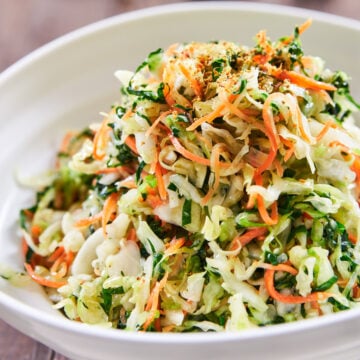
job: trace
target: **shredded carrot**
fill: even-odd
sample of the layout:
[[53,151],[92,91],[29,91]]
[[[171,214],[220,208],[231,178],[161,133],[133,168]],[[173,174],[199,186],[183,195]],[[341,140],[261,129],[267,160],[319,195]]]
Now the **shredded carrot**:
[[84,227],[86,227],[96,223],[102,219],[104,213],[100,212],[98,214],[85,218],[78,220],[74,223],[74,226],[79,228]]
[[334,123],[331,121],[327,121],[322,129],[315,138],[317,142],[321,140],[326,134],[330,128],[334,127]]
[[114,213],[116,213],[117,209],[117,204],[119,197],[119,193],[113,193],[108,196],[109,197],[105,200],[102,213],[102,227],[104,236],[108,235],[107,234],[106,230],[106,226],[109,221]]
[[298,270],[290,265],[285,263],[281,263],[276,265],[269,264],[267,263],[258,264],[260,265],[258,266],[264,269],[268,269],[276,271],[282,271],[287,272],[295,276],[296,275],[298,274]]
[[64,258],[64,256],[60,256],[54,263],[51,267],[50,270],[50,274],[57,279],[60,279],[67,275],[67,271],[68,269],[67,264]]
[[231,113],[235,115],[241,119],[251,124],[254,124],[258,129],[264,133],[266,132],[265,128],[262,123],[258,121],[253,116],[256,114],[251,115],[247,114],[247,110],[242,110],[237,107],[233,104],[231,102],[227,101],[226,103],[225,101],[225,105]]
[[154,209],[163,204],[164,203],[162,199],[161,199],[159,195],[155,194],[148,194],[146,198],[146,202]]
[[[312,19],[310,18],[309,18],[302,24],[297,28],[298,30],[298,34],[300,35],[304,32],[310,27],[312,23]],[[293,41],[294,40],[294,36],[293,34],[282,40],[282,41],[283,44],[287,45]]]
[[[304,297],[295,295],[286,295],[279,292],[275,289],[274,280],[274,275],[276,270],[272,269],[266,269],[264,274],[265,286],[270,297],[279,302],[295,304],[300,304],[308,302],[319,301],[323,301],[332,296],[333,295],[325,292],[315,292],[308,295]],[[283,268],[282,271],[288,271]]]
[[108,141],[111,128],[108,125],[110,121],[110,113],[109,116],[105,117],[100,127],[94,136],[93,145],[94,143],[93,154],[94,159],[98,160],[102,160],[105,156],[105,151],[106,145]]
[[146,138],[147,137],[151,136],[150,135],[155,129],[160,122],[167,116],[173,112],[171,111],[165,111],[156,119],[145,133]]
[[22,248],[22,252],[23,256],[27,256],[26,255],[29,249],[29,247],[25,239],[26,238],[22,238],[22,243],[21,241]]
[[316,301],[312,301],[314,302],[310,302],[311,306],[311,308],[317,311],[318,315],[321,315],[322,313],[321,308],[318,302]]
[[357,237],[356,235],[352,233],[348,233],[348,237],[351,243],[355,245],[357,242]]
[[352,289],[352,294],[353,298],[354,298],[358,299],[360,296],[360,289],[358,285],[354,285]]
[[67,251],[65,258],[65,261],[69,269],[70,266],[73,262],[75,257],[75,253],[71,251]]
[[281,136],[280,135],[280,140],[285,146],[289,148],[286,152],[284,156],[284,162],[287,162],[291,157],[294,153],[295,149],[294,143],[291,141]]
[[155,168],[155,174],[157,181],[157,185],[160,197],[163,201],[167,199],[167,192],[163,177],[162,170],[162,168],[159,162],[157,160]]
[[356,174],[357,182],[360,183],[360,156],[355,156],[354,160],[350,167],[352,171]]
[[195,162],[206,166],[210,166],[210,160],[199,156],[194,154],[185,148],[175,136],[170,133],[169,134],[169,138],[176,150],[178,152],[183,156],[186,158]]
[[277,151],[278,145],[280,142],[279,136],[275,125],[274,117],[271,105],[273,101],[277,100],[279,101],[283,100],[283,96],[279,93],[271,93],[267,98],[264,103],[263,107],[262,116],[264,120],[264,124],[268,134],[271,145],[273,151]]
[[59,152],[62,153],[66,153],[68,151],[68,147],[69,147],[71,141],[75,134],[73,131],[68,131],[63,138],[59,148]]
[[137,183],[136,185],[135,181],[131,180],[125,180],[120,182],[119,183],[119,187],[124,187],[130,189],[138,188],[137,187]]
[[289,71],[278,68],[271,67],[270,74],[275,77],[281,80],[288,80],[293,83],[299,86],[307,89],[322,90],[332,91],[336,91],[338,89],[334,85],[327,83],[319,81],[294,71]]
[[206,205],[214,194],[219,186],[220,182],[220,159],[221,151],[223,150],[224,146],[220,146],[216,145],[213,148],[212,154],[211,155],[211,159],[213,159],[213,164],[212,169],[214,173],[214,181],[211,187],[210,185],[207,193],[201,201],[201,205]]
[[31,228],[31,232],[32,236],[37,238],[38,237],[39,237],[42,232],[42,228],[38,225],[33,225]]
[[284,169],[279,160],[275,158],[274,161],[274,165],[276,169],[277,173],[279,177],[283,177],[284,171]]
[[271,217],[268,213],[265,206],[265,202],[263,198],[260,194],[257,194],[257,200],[258,210],[263,221],[268,225],[273,225],[277,224],[278,220],[277,202],[272,203],[271,208]]
[[167,104],[171,107],[173,107],[176,103],[176,102],[173,98],[171,94],[171,92],[169,84],[165,83],[163,92],[164,94],[165,100]]
[[167,281],[168,275],[168,273],[165,273],[164,277],[162,278],[160,282],[157,282],[152,290],[145,308],[145,311],[149,311],[149,315],[147,319],[143,325],[143,330],[146,330],[152,324],[155,319],[159,306],[159,299],[160,293],[165,286]]
[[229,247],[230,251],[231,251],[238,249],[241,245],[242,247],[244,246],[251,242],[251,241],[264,235],[269,231],[266,227],[255,227],[257,228],[252,228],[245,232],[245,233],[235,237],[232,241]]
[[252,209],[255,205],[257,194],[255,193],[251,193],[249,196],[249,197],[248,201],[246,205],[246,209]]
[[135,241],[136,243],[137,239],[136,229],[132,227],[132,229],[131,227],[127,234],[127,240],[131,241]]
[[206,123],[210,123],[218,117],[222,115],[223,110],[225,109],[226,105],[225,103],[222,103],[216,107],[213,111],[208,114],[204,116],[199,118],[195,121],[188,127],[187,128],[188,131],[193,131],[203,123],[208,122]]
[[67,281],[57,281],[48,279],[41,276],[35,273],[35,272],[29,263],[25,263],[24,266],[29,275],[34,281],[43,286],[49,287],[52,288],[59,288],[67,284]]
[[63,255],[65,250],[63,246],[58,246],[55,251],[48,257],[47,261],[51,263],[56,261],[57,259]]
[[168,65],[164,67],[163,74],[163,83],[165,84],[164,89],[164,96],[166,101],[170,107],[172,107],[177,103],[178,103],[183,106],[192,108],[192,102],[191,102],[178,92],[175,88],[175,84],[174,75],[176,71],[175,68],[174,64],[170,62]]
[[256,169],[256,173],[259,175],[265,171],[266,170],[270,168],[274,161],[278,152],[273,149],[271,149],[265,161]]
[[95,174],[99,175],[104,174],[109,174],[114,173],[112,174],[118,173],[121,175],[125,176],[124,177],[129,175],[129,173],[133,173],[132,169],[130,167],[124,166],[119,166],[115,167],[109,167],[101,169],[96,171]]
[[169,242],[171,243],[166,244],[165,256],[167,256],[171,255],[179,249],[184,245],[186,241],[185,237],[180,237],[182,238],[174,238]]
[[135,137],[131,135],[130,135],[128,136],[127,136],[124,142],[131,150],[134,154],[139,155],[136,145]]
[[179,43],[174,43],[169,46],[168,47],[165,52],[166,55],[168,56],[172,56],[175,52],[179,45]]
[[[304,118],[298,104],[293,97],[291,97],[290,106],[292,112],[292,116],[298,121],[295,122],[297,122],[300,133],[302,137],[307,143],[311,143],[312,141],[311,134],[308,134],[305,129],[304,124]],[[306,118],[305,119],[307,122]]]
[[261,30],[256,36],[258,44],[262,49],[262,54],[258,54],[254,56],[253,57],[253,61],[254,61],[259,64],[264,64],[266,63],[273,57],[274,53],[274,49],[270,42],[267,38],[265,30]]
[[188,81],[196,96],[200,98],[202,98],[203,94],[202,88],[198,80],[192,76],[192,75],[189,70],[185,67],[183,63],[180,62],[179,64],[179,68],[185,77]]

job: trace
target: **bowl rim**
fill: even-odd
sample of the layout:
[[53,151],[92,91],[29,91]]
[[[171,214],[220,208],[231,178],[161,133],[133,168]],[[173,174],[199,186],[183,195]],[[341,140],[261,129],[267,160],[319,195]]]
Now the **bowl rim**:
[[[242,341],[248,339],[269,338],[287,333],[295,333],[310,330],[319,330],[330,325],[335,325],[356,318],[360,319],[360,308],[316,318],[259,328],[245,330],[241,332],[201,333],[156,333],[119,331],[118,329],[104,329],[98,326],[91,326],[70,320],[65,317],[45,316],[43,311],[22,302],[11,296],[0,291],[0,306],[11,310],[39,323],[74,333],[110,340],[123,340],[138,343],[157,343],[192,344],[197,343]],[[106,18],[70,32],[50,42],[31,52],[0,73],[0,87],[4,86],[14,76],[32,64],[70,44],[78,42],[85,38],[93,36],[97,32],[106,30],[120,24],[139,20],[139,18],[147,18],[176,12],[193,11],[203,11],[212,12],[220,10],[232,10],[257,13],[284,15],[291,15],[300,19],[311,18],[316,21],[358,31],[360,32],[360,21],[328,13],[296,7],[275,4],[228,1],[197,1],[193,2],[178,3],[154,6],[128,12]]]

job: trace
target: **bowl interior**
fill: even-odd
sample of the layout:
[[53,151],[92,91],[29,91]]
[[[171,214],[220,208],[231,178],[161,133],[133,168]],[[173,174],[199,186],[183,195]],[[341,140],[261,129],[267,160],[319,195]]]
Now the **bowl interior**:
[[[329,68],[344,70],[352,77],[351,87],[355,98],[360,98],[360,50],[356,44],[360,44],[360,22],[292,8],[246,3],[209,2],[160,7],[118,16],[84,28],[55,41],[31,54],[0,75],[0,143],[4,146],[0,156],[0,168],[1,178],[0,197],[2,201],[0,212],[0,261],[18,270],[23,269],[17,220],[19,209],[32,205],[33,193],[18,186],[15,178],[35,175],[51,166],[54,161],[57,147],[66,131],[72,129],[80,129],[87,124],[101,120],[100,111],[108,111],[111,105],[119,96],[119,85],[113,75],[116,69],[134,69],[151,51],[160,47],[165,48],[172,43],[199,40],[203,41],[225,39],[252,46],[255,33],[265,28],[272,40],[292,33],[295,26],[300,24],[309,17],[313,18],[313,25],[302,37],[305,53],[322,57]],[[32,336],[63,352],[79,358],[86,358],[86,349],[73,349],[70,341],[67,350],[56,341],[50,341],[44,329],[59,327],[82,334],[93,333],[101,337],[104,330],[94,330],[71,323],[54,310],[42,289],[33,284],[23,289],[13,287],[0,278],[0,299],[1,317],[22,331],[33,328]],[[109,331],[107,337],[129,339],[129,335]],[[96,358],[88,352],[88,359]],[[274,332],[287,332],[279,328]],[[112,350],[108,350],[109,359]],[[34,321],[38,326],[34,328]]]

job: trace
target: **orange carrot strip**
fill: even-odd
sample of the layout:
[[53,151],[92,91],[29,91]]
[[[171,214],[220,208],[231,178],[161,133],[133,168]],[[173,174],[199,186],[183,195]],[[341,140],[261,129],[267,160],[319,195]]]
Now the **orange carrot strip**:
[[298,272],[298,270],[290,265],[285,263],[274,265],[266,263],[262,263],[264,264],[259,264],[259,267],[264,269],[268,269],[276,271],[282,271],[287,272],[295,276]]
[[184,63],[179,62],[178,66],[181,71],[190,84],[190,86],[193,90],[196,96],[200,97],[201,98],[203,94],[202,88],[198,80],[193,77],[190,72],[183,64]]
[[201,205],[206,205],[210,200],[213,195],[219,186],[220,182],[220,158],[221,150],[224,148],[221,146],[215,146],[212,153],[211,157],[213,158],[213,167],[212,169],[214,173],[214,182],[212,187],[209,187],[209,189],[207,193],[203,199],[201,201]]
[[275,158],[274,161],[274,165],[276,169],[277,173],[279,177],[283,177],[284,171],[284,169],[279,160]]
[[51,263],[55,261],[62,255],[63,255],[63,254],[65,250],[63,246],[58,247],[48,258],[47,261],[51,262]]
[[262,116],[264,120],[264,124],[271,144],[272,150],[276,152],[278,148],[278,145],[280,141],[275,124],[273,113],[271,106],[272,102],[279,97],[279,93],[274,93],[270,95],[269,95],[265,102],[264,103],[263,107]]
[[147,137],[151,136],[150,135],[161,121],[167,116],[171,113],[170,109],[169,111],[163,112],[152,124],[147,130],[145,133],[145,136]]
[[67,264],[65,260],[66,255],[64,256],[60,256],[54,263],[51,267],[50,270],[50,274],[56,278],[57,279],[59,279],[65,277],[67,273],[68,268]]
[[[155,194],[148,194],[146,198],[146,202],[150,205],[150,207],[154,209],[163,204],[164,203],[162,199],[161,199],[159,195]],[[142,198],[139,200],[142,201]]]
[[208,114],[204,116],[199,118],[190,125],[186,130],[188,131],[192,131],[194,130],[203,123],[206,123],[204,122],[210,123],[215,119],[221,115],[226,106],[226,104],[225,103],[221,103],[218,107],[216,107],[213,111]]
[[261,236],[265,235],[268,231],[269,230],[265,227],[258,227],[250,229],[243,234],[236,236],[232,241],[229,247],[230,251],[238,249],[240,246],[244,246],[251,242],[253,240]]
[[100,212],[98,214],[85,218],[78,220],[74,223],[74,226],[77,227],[86,227],[91,225],[101,220],[104,213]]
[[357,181],[360,185],[360,156],[355,156],[355,158],[353,162],[350,167],[352,171],[356,174]]
[[315,138],[317,142],[321,140],[323,138],[330,128],[334,126],[333,122],[331,121],[327,121],[324,126],[323,128],[316,137],[317,138]]
[[175,67],[172,62],[168,62],[166,66],[164,67],[163,72],[163,83],[165,84],[164,89],[164,96],[166,101],[171,108],[177,103],[183,106],[192,108],[192,103],[182,95],[175,89],[175,78],[174,80]]
[[262,164],[256,169],[256,173],[259,175],[265,171],[266,170],[270,168],[274,161],[276,157],[277,153],[277,152],[272,149],[271,149],[266,159],[263,164]]
[[291,141],[287,139],[280,136],[280,140],[283,144],[289,148],[286,152],[284,158],[284,162],[287,162],[291,157],[294,153],[295,149],[294,143]]
[[257,195],[256,193],[251,193],[249,196],[249,197],[248,201],[246,205],[246,209],[252,209],[255,205],[255,203]]
[[[303,32],[304,32],[310,27],[312,23],[312,19],[310,18],[304,22],[304,23],[299,26],[298,27],[298,32],[300,36]],[[285,39],[281,41],[286,45],[293,41],[294,39],[294,35],[290,35]]]
[[31,232],[32,236],[37,238],[42,232],[42,228],[38,225],[33,225],[31,228]]
[[170,133],[169,134],[169,138],[172,143],[177,151],[183,156],[188,159],[200,164],[207,166],[210,166],[210,160],[199,156],[192,153],[184,147],[183,146],[177,138]]
[[167,193],[164,181],[162,172],[162,168],[159,162],[157,160],[155,168],[155,175],[157,180],[157,184],[158,190],[161,200],[163,200],[163,201],[167,199]]
[[137,183],[136,185],[135,181],[131,180],[126,180],[119,182],[119,187],[123,187],[131,189],[137,188]]
[[75,257],[75,256],[74,252],[70,251],[69,250],[66,254],[65,260],[68,267],[68,269],[73,262]]
[[172,253],[179,249],[185,244],[186,240],[184,237],[180,237],[182,238],[174,238],[169,242],[171,243],[166,244],[167,247],[164,254],[167,256],[171,255]]
[[47,279],[35,273],[35,272],[29,263],[25,263],[24,266],[29,275],[34,281],[43,286],[49,287],[52,288],[59,288],[67,284],[67,281],[56,281]]
[[273,57],[274,51],[273,47],[267,38],[265,30],[261,30],[256,36],[258,43],[258,45],[262,48],[263,52],[263,54],[258,54],[253,57],[253,60],[259,64],[264,64],[266,63]]
[[131,150],[134,154],[139,155],[136,145],[135,137],[131,135],[130,135],[128,136],[127,136],[124,142]]
[[131,173],[133,173],[133,171],[130,167],[124,166],[119,166],[115,167],[109,167],[101,169],[96,171],[95,174],[99,175],[103,174],[118,173],[121,175],[126,176],[127,176]]
[[[295,304],[300,304],[308,302],[318,301],[322,301],[332,296],[333,295],[325,292],[315,292],[308,295],[304,297],[303,296],[289,295],[285,295],[278,292],[275,288],[274,282],[274,278],[275,270],[273,269],[266,269],[264,274],[265,286],[270,297],[279,302]],[[286,271],[284,268],[282,271]]]
[[325,135],[329,130],[330,128],[334,128],[333,129],[337,128],[337,125],[331,121],[327,121],[322,129],[317,135],[315,139],[317,140],[315,141],[320,141]]
[[94,136],[93,145],[94,143],[93,154],[94,159],[98,160],[102,160],[105,156],[105,149],[107,142],[109,138],[110,128],[108,125],[110,121],[109,116],[108,116],[104,118],[100,127]]
[[355,245],[357,242],[357,236],[354,234],[350,233],[349,232],[348,237],[351,243],[353,243]]
[[321,90],[335,91],[338,89],[334,85],[327,83],[319,81],[294,71],[289,71],[277,68],[272,67],[270,70],[270,74],[275,77],[281,80],[288,80],[293,83],[301,87],[308,89]]
[[59,148],[59,152],[62,153],[66,153],[67,151],[71,140],[75,134],[75,132],[69,131],[68,131],[63,138]]
[[160,282],[156,282],[156,283],[149,297],[147,304],[146,303],[145,311],[150,311],[150,313],[147,319],[143,325],[143,328],[146,332],[146,330],[151,324],[155,319],[156,313],[158,311],[159,305],[159,299],[160,293],[166,284],[168,276],[168,273],[165,273],[164,277],[162,278]]
[[277,224],[278,220],[277,204],[276,200],[271,206],[272,212],[270,217],[265,206],[265,202],[263,198],[260,194],[257,194],[257,200],[258,210],[263,221],[268,225],[273,225]]
[[136,243],[137,239],[137,236],[135,228],[132,228],[128,231],[127,236],[127,240],[131,241],[135,241]]
[[265,128],[260,121],[258,121],[253,117],[252,116],[247,114],[246,111],[247,110],[242,110],[238,108],[233,104],[230,102],[226,102],[225,105],[231,113],[235,115],[241,119],[251,124],[254,124],[258,129],[264,133],[266,132]]
[[28,251],[29,247],[25,239],[26,238],[22,238],[22,242],[21,244],[22,248],[22,252],[23,256],[27,256],[26,255]]
[[165,83],[163,92],[164,94],[165,100],[167,104],[171,107],[173,107],[176,103],[176,102],[173,98],[171,94],[171,90],[169,84]]
[[106,230],[106,226],[110,219],[114,212],[115,214],[117,210],[117,203],[119,198],[119,194],[117,193],[111,193],[107,198],[104,203],[102,214],[102,227],[104,236],[105,236],[107,235]]

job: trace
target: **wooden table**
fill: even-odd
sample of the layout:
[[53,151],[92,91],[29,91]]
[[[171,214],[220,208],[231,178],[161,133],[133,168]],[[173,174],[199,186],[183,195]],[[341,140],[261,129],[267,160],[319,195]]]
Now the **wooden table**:
[[[31,51],[57,37],[77,28],[101,19],[124,12],[156,5],[174,3],[178,1],[171,0],[51,0],[0,0],[0,72],[11,64]],[[0,360],[64,360],[67,359],[41,344],[18,332],[0,320]],[[360,20],[360,1],[354,0],[278,0],[268,1],[263,2],[288,5],[318,10],[348,17]]]

